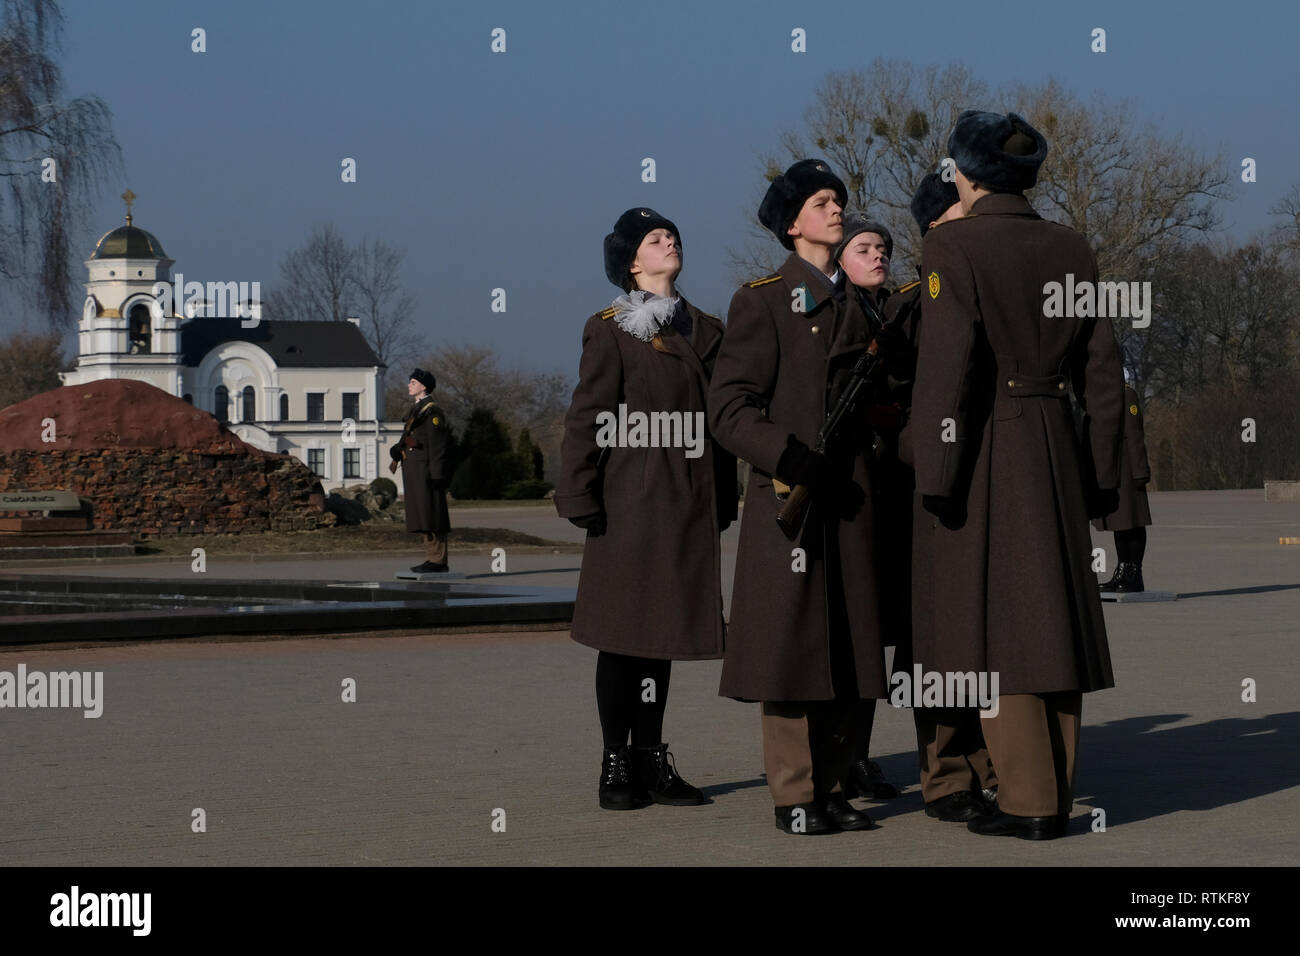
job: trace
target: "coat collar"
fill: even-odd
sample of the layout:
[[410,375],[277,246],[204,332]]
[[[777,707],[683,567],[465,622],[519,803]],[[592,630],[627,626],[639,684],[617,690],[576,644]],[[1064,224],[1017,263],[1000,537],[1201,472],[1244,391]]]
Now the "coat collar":
[[981,215],[1016,215],[1040,218],[1023,194],[1013,193],[991,193],[982,197],[974,203],[969,214],[970,217]]
[[787,287],[787,293],[793,301],[794,291],[802,286],[805,305],[804,313],[811,313],[821,308],[834,294],[826,276],[795,253],[792,253],[778,270]]
[[831,326],[824,334],[830,335],[827,351],[828,358],[865,349],[869,343],[869,324],[857,299],[858,291],[845,276],[844,306],[832,321],[830,312],[821,312],[823,305],[834,309],[832,290],[812,266],[796,254],[792,254],[781,267],[779,273],[787,287],[788,300],[793,301],[794,291],[802,285],[805,290],[805,315],[808,321]]

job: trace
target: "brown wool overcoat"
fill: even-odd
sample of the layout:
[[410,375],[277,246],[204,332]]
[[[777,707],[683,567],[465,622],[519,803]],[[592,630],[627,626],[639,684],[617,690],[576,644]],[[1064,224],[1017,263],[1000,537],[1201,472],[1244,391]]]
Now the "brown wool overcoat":
[[[887,691],[873,560],[873,514],[868,456],[872,435],[859,421],[849,422],[831,456],[841,491],[815,500],[798,542],[788,541],[774,520],[780,508],[771,479],[791,435],[812,448],[826,415],[829,399],[868,344],[868,324],[850,286],[842,304],[837,304],[822,276],[797,255],[791,255],[775,275],[748,283],[736,292],[729,308],[726,338],[716,364],[709,399],[709,421],[719,443],[753,465],[746,492],[720,695],[746,700],[803,701],[834,699],[829,628],[847,628],[858,692],[865,697],[885,697]],[[827,541],[837,545],[845,597],[837,596],[834,579],[828,580],[825,558]],[[806,570],[796,570],[795,547],[803,548]],[[791,308],[795,301],[803,303],[803,312]]]
[[1125,531],[1147,526],[1152,523],[1146,486],[1151,477],[1145,440],[1143,422],[1138,393],[1131,386],[1125,385],[1124,433],[1117,509],[1100,518],[1093,519],[1093,527],[1100,531]]
[[[684,302],[693,321],[689,342],[667,325],[651,343],[640,340],[618,327],[612,308],[588,318],[584,330],[578,382],[565,420],[561,472],[554,499],[559,516],[577,519],[603,510],[608,528],[603,535],[587,534],[571,634],[576,641],[602,651],[658,659],[681,660],[718,659],[724,648],[719,533],[735,519],[737,507],[736,460],[708,437],[705,413],[709,377],[724,333],[721,321]],[[627,413],[682,412],[705,428],[702,456],[689,459],[683,447],[598,447],[598,414],[618,413],[619,404],[627,405]]]
[[416,442],[415,447],[408,447],[402,463],[402,471],[406,528],[410,532],[445,534],[450,530],[449,517],[445,489],[449,480],[446,455],[450,437],[450,427],[445,413],[427,396],[409,408],[404,421],[409,422],[414,415],[420,415],[423,420],[411,433]]
[[[924,238],[922,264],[924,311],[909,431],[919,497],[914,524],[913,635],[915,661],[927,671],[998,672],[1000,694],[1091,691],[1114,685],[1091,548],[1081,452],[1068,399],[1069,387],[1091,420],[1087,436],[1098,489],[1118,486],[1123,379],[1110,319],[1044,317],[1045,284],[1067,280],[1097,282],[1095,260],[1083,235],[1039,218],[1023,195],[991,194],[978,199],[968,216],[931,229]],[[955,441],[944,441],[945,424],[955,427]]]
[[[877,403],[896,406],[901,419],[896,427],[877,427],[884,449],[876,458],[872,473],[876,523],[876,568],[881,597],[881,612],[884,644],[896,646],[895,671],[899,668],[910,645],[911,623],[911,580],[914,477],[910,461],[902,461],[898,447],[901,427],[910,411],[913,377],[900,372],[884,376],[874,398]],[[887,297],[881,311],[886,324],[897,328],[901,335],[891,341],[905,350],[914,370],[916,346],[920,329],[919,282],[911,282]]]

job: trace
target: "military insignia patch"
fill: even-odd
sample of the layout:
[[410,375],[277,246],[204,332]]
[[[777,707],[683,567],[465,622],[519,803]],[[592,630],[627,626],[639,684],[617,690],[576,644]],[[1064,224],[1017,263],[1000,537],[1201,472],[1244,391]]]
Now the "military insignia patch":
[[1138,414],[1138,406],[1135,404],[1131,404],[1129,407],[1129,413],[1135,416]]
[[931,299],[937,299],[940,289],[940,278],[937,272],[932,272],[928,277],[928,289]]

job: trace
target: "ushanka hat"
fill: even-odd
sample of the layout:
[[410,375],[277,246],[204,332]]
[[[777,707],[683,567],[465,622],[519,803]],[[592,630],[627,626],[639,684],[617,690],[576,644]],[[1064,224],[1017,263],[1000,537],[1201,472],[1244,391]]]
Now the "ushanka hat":
[[949,208],[960,201],[958,192],[954,182],[945,181],[940,174],[931,172],[922,179],[910,203],[910,210],[919,227],[922,237],[927,233],[930,223],[938,219]]
[[606,275],[613,284],[626,291],[629,273],[639,247],[646,235],[655,229],[663,228],[675,235],[678,251],[682,248],[681,236],[675,224],[648,207],[637,207],[628,210],[619,217],[612,232],[604,238],[604,259]]
[[795,163],[771,182],[758,211],[758,218],[762,225],[771,231],[786,249],[794,250],[793,238],[788,234],[788,230],[798,216],[808,198],[823,189],[829,188],[835,191],[841,208],[848,203],[846,186],[832,171],[825,161],[818,159],[806,159]]
[[996,191],[1021,192],[1035,186],[1039,169],[1047,154],[1048,146],[1046,139],[1019,115],[1012,112],[1004,116],[996,113],[967,110],[961,114],[949,138],[948,150],[958,169],[970,180]]
[[853,238],[863,233],[874,233],[880,235],[885,245],[885,256],[892,259],[893,243],[892,235],[884,224],[874,220],[860,213],[852,213],[843,217],[843,238],[836,248],[834,254],[835,261],[839,259]]
[[419,368],[415,368],[408,378],[416,381],[421,384],[429,391],[433,391],[436,387],[436,380],[433,374]]

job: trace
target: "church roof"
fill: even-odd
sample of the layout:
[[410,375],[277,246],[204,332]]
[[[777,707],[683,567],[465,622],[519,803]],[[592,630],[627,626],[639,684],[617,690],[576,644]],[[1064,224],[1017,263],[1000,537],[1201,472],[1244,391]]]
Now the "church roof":
[[261,348],[281,367],[364,367],[383,366],[357,326],[347,321],[312,320],[308,321],[261,320],[253,328],[243,328],[239,318],[200,318],[190,319],[181,326],[181,350],[185,366],[196,367],[212,349],[227,342],[237,341],[248,342]]
[[164,259],[168,258],[159,241],[153,234],[127,223],[104,234],[97,243],[91,259],[129,258],[146,259]]

